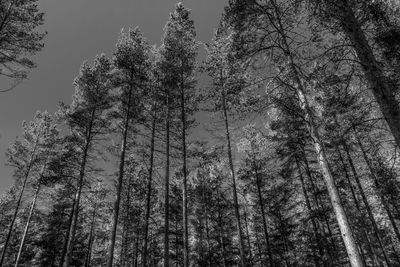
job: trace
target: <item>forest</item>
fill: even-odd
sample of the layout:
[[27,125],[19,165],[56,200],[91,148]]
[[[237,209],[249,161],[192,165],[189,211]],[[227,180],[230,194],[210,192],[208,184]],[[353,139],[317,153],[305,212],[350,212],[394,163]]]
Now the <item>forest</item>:
[[[159,45],[151,44],[140,29],[134,26],[121,30],[112,55],[100,54],[91,60],[83,62],[73,83],[75,91],[71,103],[60,103],[57,112],[37,111],[32,120],[23,122],[20,136],[13,141],[6,152],[8,166],[12,166],[14,183],[0,198],[0,267],[37,266],[49,267],[92,266],[120,267],[155,266],[291,267],[300,266],[400,266],[400,75],[400,2],[393,0],[228,0],[211,41],[206,43],[197,40],[195,24],[190,11],[182,2],[173,5]],[[32,56],[44,49],[44,33],[39,28],[45,21],[38,0],[2,0],[0,4],[0,74],[22,84],[36,64]],[[1,88],[3,93],[13,93],[12,88]]]

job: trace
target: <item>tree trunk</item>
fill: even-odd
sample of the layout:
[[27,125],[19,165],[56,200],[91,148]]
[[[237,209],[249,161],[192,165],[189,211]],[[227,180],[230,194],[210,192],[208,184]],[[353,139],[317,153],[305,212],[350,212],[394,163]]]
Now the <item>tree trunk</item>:
[[186,151],[186,127],[185,104],[185,98],[183,85],[183,81],[181,81],[181,112],[182,134],[182,148],[183,152],[182,156],[183,164],[183,202],[183,242],[184,246],[183,250],[184,262],[183,267],[189,267],[189,252],[188,231],[188,227],[187,194],[187,175],[186,156],[187,158]]
[[93,211],[92,219],[90,231],[89,238],[88,250],[85,261],[85,267],[90,267],[91,265],[91,258],[93,245],[95,228],[96,221],[97,205],[97,201],[94,206]]
[[91,145],[92,133],[92,127],[96,109],[93,109],[91,115],[89,123],[85,143],[86,141],[85,147],[83,151],[82,160],[79,173],[79,179],[77,189],[75,196],[72,222],[69,230],[69,234],[67,248],[65,257],[65,261],[63,265],[65,267],[70,267],[70,263],[72,258],[72,253],[74,245],[75,237],[79,213],[79,209],[81,196],[84,182],[85,171],[89,149]]
[[69,237],[69,230],[72,224],[72,222],[74,211],[75,204],[75,200],[74,198],[71,207],[71,209],[68,220],[68,224],[67,231],[66,231],[64,240],[63,249],[61,255],[60,261],[59,263],[59,267],[62,267],[64,263],[66,255],[68,243]]
[[360,140],[355,131],[355,129],[353,129],[355,133],[358,144],[362,152],[364,159],[366,162],[370,172],[373,178],[375,186],[378,191],[378,194],[380,198],[382,204],[388,216],[394,232],[396,236],[398,242],[400,242],[400,232],[398,228],[394,218],[386,201],[380,190],[380,185],[377,178],[374,170],[367,154]]
[[[34,198],[32,202],[28,217],[24,231],[22,239],[20,245],[16,260],[15,267],[18,267],[22,252],[25,242],[26,238],[29,228],[31,220],[35,207],[38,195],[39,195],[41,185],[40,182],[40,177],[38,183],[35,193]],[[44,169],[44,167],[41,174],[42,177]]]
[[[339,194],[329,167],[324,149],[321,141],[319,135],[316,130],[315,125],[311,116],[307,100],[301,89],[298,90],[299,98],[302,103],[303,108],[306,112],[309,120],[309,131],[314,143],[315,150],[317,154],[317,159],[321,168],[322,172],[328,192],[339,226],[341,233],[347,252],[350,262],[353,267],[360,267],[364,265],[358,251],[356,243],[351,230],[349,222],[340,199]],[[298,87],[300,83],[298,80]]]
[[363,201],[369,218],[373,227],[376,239],[378,240],[378,243],[384,258],[387,265],[390,266],[390,262],[387,256],[382,240],[380,236],[378,227],[374,217],[366,196],[363,189],[353,162],[349,149],[345,141],[343,140],[342,144],[346,152],[349,163],[355,180]]
[[283,25],[280,18],[281,14],[278,6],[276,5],[275,0],[271,0],[271,3],[275,11],[277,25],[277,29],[281,35],[282,49],[287,56],[289,70],[290,70],[293,76],[294,87],[297,94],[300,106],[305,114],[308,130],[314,146],[317,156],[317,160],[320,166],[335,214],[347,252],[351,266],[356,267],[364,266],[361,258],[346,215],[337,190],[327,159],[321,138],[320,137],[316,125],[314,121],[312,112],[305,94],[305,91],[295,64],[291,50],[287,39],[285,27]]
[[[312,227],[314,235],[314,238],[317,244],[318,248],[319,259],[318,256],[317,258],[315,252],[315,248],[313,248],[314,254],[314,261],[316,266],[317,266],[321,265],[319,263],[320,259],[322,261],[324,266],[328,266],[324,260],[323,255],[323,246],[320,239],[318,231],[317,223],[315,221],[314,217],[311,218]],[[298,161],[297,157],[294,159],[296,160],[296,164],[298,171],[304,197],[305,198],[306,206],[310,214],[314,213],[313,212],[306,188],[304,179],[299,162]]]
[[247,200],[245,200],[244,213],[244,222],[245,224],[247,244],[249,253],[249,259],[248,261],[249,265],[253,265],[253,256],[251,243],[249,230],[248,221],[247,204]]
[[350,40],[353,46],[365,75],[365,77],[385,119],[389,126],[390,130],[394,137],[397,147],[400,147],[400,108],[398,102],[396,101],[395,94],[396,88],[388,82],[373,53],[373,51],[352,9],[347,0],[342,0],[337,4],[341,3],[343,15],[341,20],[341,25],[344,32]]
[[144,238],[143,257],[142,262],[144,267],[147,267],[148,242],[148,236],[149,228],[150,216],[151,208],[150,210],[151,202],[152,185],[153,173],[154,158],[155,138],[156,119],[155,104],[153,107],[154,109],[151,138],[150,157],[149,172],[149,176],[147,185],[146,206],[145,222],[144,233]]
[[251,142],[252,157],[256,179],[256,183],[258,198],[261,214],[263,226],[264,234],[265,241],[267,246],[267,250],[269,262],[269,266],[273,266],[273,260],[269,237],[268,229],[266,221],[265,209],[264,204],[264,200],[262,196],[261,187],[261,178],[259,174],[259,167],[256,161],[256,160],[253,148],[253,144]]
[[227,144],[227,148],[229,164],[231,174],[232,184],[234,203],[234,207],[237,226],[237,230],[239,235],[239,247],[240,253],[241,267],[247,267],[245,251],[244,240],[241,223],[240,217],[239,206],[238,202],[237,189],[235,175],[233,161],[231,144],[229,127],[227,111],[225,94],[223,91],[222,96],[223,108],[223,112],[225,124],[226,136]]
[[[375,250],[372,245],[371,242],[370,238],[368,234],[368,228],[363,218],[364,218],[364,214],[362,211],[354,189],[345,163],[339,147],[337,146],[336,145],[336,150],[339,156],[340,161],[349,187],[350,188],[353,200],[360,217],[361,217],[361,221],[360,219],[362,237],[366,239],[367,243],[367,245],[371,253],[373,258],[373,263],[374,261],[376,265],[379,265],[379,261],[376,253]],[[365,258],[365,254],[361,245],[359,245],[359,249],[362,254],[363,261],[366,266]]]
[[206,233],[207,251],[207,266],[211,267],[210,257],[211,253],[210,244],[210,237],[209,228],[208,217],[207,200],[206,200],[204,187],[203,185],[202,196],[202,200],[204,208],[205,226]]
[[133,266],[136,267],[138,266],[138,262],[140,261],[138,261],[139,251],[139,241],[140,237],[139,233],[136,233],[135,249],[134,251],[135,255]]
[[[310,183],[313,196],[313,198],[317,207],[320,211],[324,211],[325,209],[322,200],[319,195],[317,191],[318,191],[318,189],[313,180],[312,174],[310,168],[305,152],[302,150],[303,161],[305,165],[305,169],[308,179]],[[336,262],[335,261],[334,258],[335,258],[333,254],[337,253],[337,249],[334,237],[330,226],[329,219],[325,212],[322,213],[322,218],[328,232],[329,238],[330,241],[332,246],[329,246],[329,244],[325,244],[326,250],[332,263]],[[325,231],[325,227],[323,227],[322,231],[324,235],[324,237],[327,241],[327,239]]]
[[[122,139],[120,159],[118,176],[117,187],[117,197],[114,203],[114,209],[112,225],[111,231],[110,242],[108,253],[107,267],[112,267],[114,258],[114,251],[116,235],[117,230],[120,205],[122,189],[123,180],[124,172],[125,158],[127,143],[127,138],[129,131],[129,123],[131,119],[130,116],[132,93],[133,87],[134,86],[130,85],[127,106],[126,105],[127,111],[124,123],[124,127],[122,135]],[[131,74],[131,80],[133,79]]]
[[70,267],[70,263],[72,259],[72,253],[74,244],[77,225],[79,213],[79,208],[82,191],[85,169],[87,158],[87,150],[85,150],[85,151],[80,171],[80,178],[79,178],[77,191],[75,195],[75,198],[73,212],[72,222],[70,227],[68,240],[66,254],[65,258],[64,267]]
[[164,232],[164,267],[169,267],[169,183],[170,161],[170,107],[170,95],[169,88],[167,92],[166,104],[167,108],[166,115],[166,157],[165,178],[165,200],[164,207],[165,211]]
[[[221,256],[223,263],[223,267],[227,267],[226,256],[226,251],[225,247],[224,238],[223,224],[221,210],[221,200],[222,199],[218,198],[218,220],[218,230],[220,242]],[[218,190],[217,193],[218,194],[219,194]]]
[[26,187],[27,181],[29,177],[30,171],[32,167],[34,159],[34,157],[38,143],[39,137],[37,137],[35,143],[34,148],[30,156],[29,162],[23,179],[23,183],[18,199],[15,209],[7,234],[6,239],[4,243],[2,252],[0,260],[0,267],[4,266],[3,265],[7,250],[9,241],[10,240],[14,225],[16,219],[18,214],[24,192]]

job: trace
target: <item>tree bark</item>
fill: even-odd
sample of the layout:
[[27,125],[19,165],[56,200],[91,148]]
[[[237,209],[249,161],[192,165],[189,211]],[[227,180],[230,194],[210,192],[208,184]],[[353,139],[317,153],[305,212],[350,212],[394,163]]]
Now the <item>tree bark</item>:
[[[221,255],[223,266],[223,267],[227,267],[226,256],[226,252],[224,240],[224,236],[223,223],[221,211],[221,198],[218,197],[218,210],[218,230],[220,242]],[[219,194],[218,190],[217,193],[218,194]]]
[[239,206],[238,201],[236,181],[233,162],[231,143],[227,111],[225,94],[223,91],[222,95],[223,109],[227,144],[227,148],[229,164],[231,174],[232,184],[234,203],[235,216],[237,225],[237,229],[239,236],[239,245],[240,255],[241,267],[247,267],[245,251],[244,240],[240,217]]
[[348,1],[349,0],[341,0],[343,16],[341,16],[341,25],[344,32],[350,40],[353,46],[365,75],[365,77],[375,98],[395,140],[397,147],[400,147],[400,108],[394,93],[397,89],[388,82],[373,53],[373,51]]
[[66,253],[65,257],[65,261],[63,265],[65,267],[70,267],[70,263],[72,259],[72,253],[74,245],[75,240],[75,236],[77,225],[79,213],[79,209],[81,196],[84,183],[85,171],[89,149],[91,145],[92,139],[92,128],[96,110],[97,109],[93,108],[91,114],[89,124],[87,129],[85,142],[85,146],[83,151],[82,160],[79,173],[79,179],[75,196],[73,212],[73,216],[69,231],[69,235]]
[[71,207],[71,209],[68,220],[68,226],[65,235],[63,247],[59,264],[59,267],[62,267],[64,263],[66,255],[68,243],[69,237],[69,230],[72,224],[72,222],[74,211],[75,204],[75,200],[74,198]]
[[89,238],[88,250],[85,261],[85,267],[90,267],[91,265],[91,258],[93,245],[95,234],[94,235],[95,229],[96,220],[97,208],[97,201],[94,206],[93,211],[92,219],[90,231]]
[[187,169],[186,162],[187,158],[186,145],[186,126],[185,103],[185,96],[184,92],[183,77],[181,83],[181,112],[182,134],[182,148],[183,152],[182,156],[183,164],[183,193],[182,191],[183,197],[183,241],[184,247],[183,251],[184,261],[184,267],[189,267],[189,257],[188,224],[188,212],[187,207],[188,209],[187,192]]
[[3,265],[7,250],[9,241],[10,240],[14,225],[16,219],[18,214],[22,199],[26,186],[33,163],[39,139],[39,135],[35,141],[34,149],[33,150],[30,156],[30,157],[26,172],[25,172],[23,180],[23,184],[20,192],[16,206],[7,234],[6,239],[4,243],[2,252],[0,260],[0,267],[4,266]]
[[[318,189],[316,185],[313,180],[313,178],[308,161],[308,160],[304,151],[303,149],[302,151],[303,161],[305,165],[305,170],[309,181],[311,186],[311,190],[313,195],[313,198],[317,207],[320,211],[324,211],[325,210],[325,206],[324,206],[321,198],[318,193]],[[331,243],[331,247],[328,243],[326,245],[325,243],[326,250],[332,263],[336,262],[335,261],[335,257],[334,255],[337,251],[335,240],[333,236],[332,230],[330,226],[329,219],[325,212],[323,212],[321,216],[324,224],[322,225],[325,225],[328,232],[328,236]],[[322,231],[325,239],[327,240],[326,234],[325,231],[325,227],[322,227]]]
[[[314,258],[315,266],[319,266],[320,264],[319,265],[320,260],[322,261],[324,266],[328,266],[324,260],[323,255],[324,255],[323,250],[323,246],[320,239],[318,231],[317,223],[315,221],[314,217],[311,218],[312,227],[314,235],[314,238],[317,244],[318,248],[319,259],[316,255],[314,251]],[[304,178],[301,169],[297,156],[295,159],[297,168],[298,170],[303,193],[308,211],[312,214],[313,212],[305,184]]]
[[[359,216],[364,217],[364,213],[362,211],[358,200],[356,196],[355,190],[352,183],[350,179],[350,176],[345,163],[339,147],[338,145],[336,148],[340,161],[349,187],[351,191],[352,197],[357,210],[359,214]],[[373,258],[373,263],[374,261],[376,265],[379,265],[379,261],[377,255],[377,254],[371,243],[370,236],[369,238],[368,232],[368,228],[364,220],[362,218],[360,222],[361,224],[361,231],[363,238],[365,238],[367,242],[368,247],[371,253]],[[365,258],[365,254],[366,254],[363,250],[362,246],[359,244],[360,252],[361,252],[364,264],[366,265]]]
[[[31,220],[35,207],[36,203],[40,190],[41,185],[39,180],[31,206],[26,224],[23,235],[20,245],[15,264],[15,267],[18,267],[22,252],[25,242],[26,238],[29,228]],[[41,175],[42,177],[43,172],[43,170]]]
[[[133,86],[131,83],[130,86],[129,91],[126,108],[127,109],[122,136],[121,150],[119,168],[117,186],[117,197],[114,203],[114,209],[112,225],[110,240],[110,244],[109,248],[108,253],[107,267],[112,267],[114,258],[114,251],[116,235],[117,230],[119,213],[120,207],[122,187],[124,173],[125,159],[126,150],[127,144],[127,138],[129,131],[129,123],[131,119],[130,117],[131,105]],[[131,74],[131,81],[133,78],[133,74]]]
[[390,266],[390,262],[387,256],[382,240],[380,236],[378,227],[370,206],[361,184],[360,180],[354,165],[349,149],[345,141],[343,140],[342,144],[346,153],[352,172],[358,188],[365,206],[369,218],[373,227],[375,236],[377,240],[385,261],[388,266]]
[[400,232],[398,228],[394,218],[386,200],[382,194],[381,192],[381,188],[377,177],[369,158],[355,130],[356,129],[353,129],[355,133],[358,144],[362,152],[364,159],[373,178],[374,183],[376,188],[378,192],[378,195],[385,210],[388,216],[394,232],[398,242],[400,242]]
[[296,67],[290,47],[287,39],[285,27],[283,25],[281,19],[281,12],[275,1],[276,0],[270,0],[271,3],[274,9],[276,17],[276,26],[281,38],[282,47],[281,47],[287,58],[289,69],[293,76],[294,87],[296,91],[301,109],[304,111],[308,130],[314,146],[315,151],[317,155],[317,160],[320,166],[335,214],[347,252],[352,267],[360,267],[364,266],[357,247],[357,244],[354,238],[337,189],[327,159],[321,138],[320,137],[307,99],[305,93],[298,71]]
[[267,250],[269,262],[269,266],[273,266],[273,260],[269,237],[268,229],[266,221],[265,209],[264,204],[264,200],[262,196],[261,185],[261,178],[259,174],[259,167],[256,161],[255,155],[253,147],[253,145],[251,142],[251,148],[252,158],[256,179],[256,183],[258,198],[261,214],[263,226],[264,234],[265,241],[267,246]]
[[253,256],[251,243],[249,230],[248,221],[248,216],[247,207],[247,202],[245,199],[244,214],[244,219],[246,234],[247,243],[249,254],[249,259],[248,261],[249,265],[253,265]]
[[154,154],[155,143],[156,113],[155,111],[156,109],[155,105],[153,105],[154,110],[152,126],[150,152],[149,176],[147,185],[146,206],[145,222],[144,233],[144,239],[143,256],[142,263],[144,267],[147,267],[148,241],[148,234],[149,230],[150,214],[151,210],[150,208],[151,204],[152,182],[153,176]]
[[169,183],[170,161],[170,92],[168,88],[167,90],[166,105],[167,109],[166,114],[166,157],[165,176],[165,193],[164,214],[165,218],[164,223],[164,267],[169,267]]

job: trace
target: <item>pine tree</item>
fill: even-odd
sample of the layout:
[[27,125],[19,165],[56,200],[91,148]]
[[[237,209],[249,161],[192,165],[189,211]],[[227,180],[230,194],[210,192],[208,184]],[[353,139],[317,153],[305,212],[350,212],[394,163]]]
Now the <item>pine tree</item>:
[[0,34],[1,38],[0,47],[1,54],[0,61],[2,65],[1,74],[14,80],[14,85],[7,89],[0,90],[0,92],[5,92],[14,88],[18,82],[27,77],[27,69],[35,68],[35,64],[28,56],[33,55],[40,51],[43,47],[42,41],[47,32],[39,32],[38,29],[44,22],[44,14],[38,10],[38,0],[25,0],[21,1],[13,0],[0,1]]
[[23,139],[15,141],[15,143],[11,145],[7,153],[9,162],[13,166],[15,167],[15,172],[14,176],[20,181],[17,182],[21,183],[14,214],[10,223],[8,232],[4,244],[0,261],[0,266],[3,266],[8,245],[18,213],[26,187],[28,186],[28,180],[33,172],[36,172],[45,159],[46,155],[49,151],[49,149],[54,141],[55,136],[57,135],[57,131],[48,112],[37,112],[34,120],[29,123],[23,122]]
[[242,70],[242,66],[239,61],[235,61],[235,57],[232,51],[232,34],[231,36],[222,24],[215,34],[213,43],[207,46],[207,59],[204,68],[212,80],[210,89],[203,93],[203,99],[209,102],[206,108],[213,112],[222,113],[222,117],[224,124],[225,138],[227,145],[227,150],[230,173],[232,181],[232,185],[234,205],[237,227],[237,231],[239,235],[239,243],[241,266],[247,266],[246,260],[244,240],[242,225],[240,215],[237,188],[233,159],[232,142],[231,140],[232,136],[230,126],[230,121],[229,116],[240,110],[241,102],[245,102],[245,93],[246,77]]
[[189,11],[182,4],[178,3],[174,12],[170,14],[170,17],[164,29],[163,43],[160,49],[159,76],[162,93],[165,97],[166,121],[165,129],[166,133],[166,157],[165,184],[165,207],[164,266],[169,266],[169,195],[170,161],[170,138],[171,130],[177,127],[171,124],[176,118],[176,113],[175,106],[180,105],[181,144],[183,164],[183,194],[184,224],[184,265],[188,267],[189,263],[188,228],[187,211],[187,179],[186,132],[190,124],[187,117],[192,113],[195,108],[191,102],[193,101],[194,71],[197,46],[195,40],[194,23],[189,17]]
[[[271,30],[257,38],[252,43],[245,47],[245,51],[240,54],[260,54],[266,50],[274,48],[277,49],[277,54],[273,55],[272,60],[275,61],[276,66],[281,68],[281,74],[277,76],[275,80],[278,86],[287,86],[287,90],[292,90],[296,92],[298,102],[302,110],[308,129],[309,134],[312,139],[316,154],[329,194],[348,254],[352,266],[363,266],[361,258],[339,195],[327,158],[326,151],[323,141],[319,132],[315,118],[307,93],[306,86],[312,87],[312,84],[306,84],[298,67],[297,60],[297,52],[290,41],[291,33],[296,31],[295,28],[299,29],[301,24],[292,20],[297,11],[297,5],[279,1],[272,0],[262,4],[261,6],[257,6],[255,2],[251,1],[250,4],[236,1],[231,2],[229,7],[226,12],[226,20],[235,26],[236,34],[236,40],[240,42],[249,37],[253,38],[253,33],[245,29],[260,28],[260,22],[266,23],[271,26]],[[254,19],[254,16],[258,17],[261,16],[266,20]],[[247,19],[242,21],[243,16]],[[235,46],[239,48],[240,44]]]
[[[396,86],[386,74],[382,63],[388,63],[387,61],[376,55],[381,53],[379,48],[372,44],[377,41],[382,46],[395,45],[388,40],[393,40],[398,37],[400,23],[394,19],[390,18],[389,13],[395,17],[395,8],[391,8],[389,3],[385,3],[385,1],[352,1],[344,0],[333,3],[326,1],[310,1],[314,15],[321,22],[324,27],[330,30],[334,33],[339,32],[343,33],[347,38],[344,43],[350,45],[354,51],[358,60],[358,67],[362,69],[364,76],[384,118],[385,119],[398,147],[400,144],[400,130],[399,126],[400,116],[400,106],[396,99],[394,94]],[[389,62],[388,66],[393,68],[393,62]],[[367,31],[366,28],[372,29]]]
[[180,97],[180,110],[182,150],[182,160],[183,184],[182,188],[183,200],[183,233],[184,251],[183,249],[184,259],[183,266],[188,267],[190,262],[189,255],[190,255],[189,246],[188,213],[187,178],[188,174],[187,165],[187,144],[186,140],[188,127],[192,124],[188,117],[193,114],[193,112],[196,108],[194,93],[194,81],[195,62],[197,54],[197,45],[195,38],[194,21],[189,18],[190,12],[180,3],[178,3],[166,26],[164,36],[162,53],[165,58],[169,60],[169,74],[172,83],[170,85],[172,90],[176,92],[176,95]]
[[112,113],[112,118],[119,122],[121,130],[121,148],[119,168],[118,172],[117,191],[117,195],[114,207],[113,222],[110,240],[110,245],[107,266],[112,267],[114,254],[114,250],[120,204],[122,186],[124,174],[125,156],[128,144],[128,138],[132,133],[132,124],[137,123],[141,116],[141,111],[144,105],[140,101],[144,94],[148,80],[150,63],[148,58],[149,48],[147,42],[138,28],[131,29],[126,33],[122,32],[117,44],[117,49],[114,55],[114,63],[116,70],[115,86],[120,90],[118,97],[117,110]]
[[71,266],[72,254],[74,248],[75,236],[78,225],[78,221],[82,191],[85,181],[86,168],[90,160],[90,156],[93,154],[94,146],[98,140],[109,128],[109,122],[104,116],[104,111],[109,108],[110,82],[110,78],[111,63],[104,55],[95,58],[93,66],[85,62],[82,66],[79,74],[75,81],[76,90],[74,95],[72,104],[68,107],[64,106],[60,112],[66,123],[72,133],[72,140],[76,144],[75,148],[81,159],[79,166],[79,171],[73,210],[72,222],[69,228],[68,240],[65,260],[63,264],[66,267]]

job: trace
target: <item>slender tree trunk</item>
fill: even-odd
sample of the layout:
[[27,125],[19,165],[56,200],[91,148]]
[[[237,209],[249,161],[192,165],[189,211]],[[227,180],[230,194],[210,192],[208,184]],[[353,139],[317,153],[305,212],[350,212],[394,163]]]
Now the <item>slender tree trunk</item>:
[[[372,246],[370,238],[368,234],[368,228],[364,220],[363,221],[364,214],[361,209],[359,202],[356,196],[355,190],[352,183],[350,179],[350,176],[345,163],[339,147],[337,145],[336,150],[339,156],[340,161],[349,187],[351,191],[352,197],[357,210],[362,219],[360,220],[361,226],[362,237],[366,239],[367,243],[367,245],[372,255],[373,261],[375,264],[373,265],[379,265],[379,261],[377,255],[377,254],[373,246]],[[362,254],[364,264],[366,265],[365,258],[365,254],[361,245],[359,243],[359,249]],[[369,254],[368,252],[367,255]]]
[[[31,206],[28,217],[25,227],[22,239],[20,245],[15,264],[15,267],[18,267],[22,252],[25,242],[26,238],[29,228],[31,220],[35,207],[36,203],[40,190],[41,185],[40,182],[40,178],[38,182],[38,183],[33,200]],[[42,177],[44,169],[44,167],[41,174]]]
[[[222,217],[221,210],[221,200],[222,199],[218,198],[218,229],[220,242],[221,256],[223,264],[223,267],[227,267],[226,256],[226,252],[224,240],[224,234]],[[216,193],[219,194],[219,192]]]
[[[318,231],[317,223],[316,223],[314,218],[312,217],[311,219],[312,227],[314,235],[314,238],[317,244],[318,248],[319,259],[316,255],[315,252],[315,248],[313,248],[314,254],[314,261],[316,266],[317,266],[321,265],[319,263],[320,259],[322,261],[324,266],[328,266],[324,260],[323,255],[323,246],[320,239]],[[306,188],[304,179],[299,162],[298,161],[297,157],[294,159],[296,160],[296,164],[298,171],[303,193],[308,211],[312,214],[313,212]]]
[[93,209],[92,219],[90,231],[89,238],[88,251],[86,257],[85,263],[85,267],[90,267],[91,265],[91,260],[93,244],[94,239],[95,235],[94,236],[96,220],[97,208],[97,202],[96,202]]
[[179,245],[178,234],[178,221],[176,217],[175,224],[175,248],[176,260],[175,265],[178,267],[179,265],[179,247],[178,243]]
[[231,174],[233,194],[234,206],[238,235],[239,233],[239,247],[240,253],[241,267],[247,267],[245,251],[244,240],[240,217],[239,206],[238,201],[236,181],[233,162],[231,143],[227,111],[225,93],[222,93],[223,111],[225,125],[227,144],[227,148],[229,163],[230,170]]
[[6,239],[4,243],[2,252],[0,260],[0,267],[2,267],[3,266],[9,241],[11,237],[15,221],[17,217],[18,213],[21,203],[22,199],[26,186],[33,163],[35,154],[39,139],[39,134],[37,138],[36,137],[34,148],[30,156],[30,159],[28,164],[27,169],[24,175],[22,187],[19,195],[18,198],[14,213],[7,233]]
[[[260,262],[260,263],[264,263],[263,258],[263,253],[262,253],[260,241],[259,236],[257,229],[255,229],[256,244],[258,252],[258,258]],[[269,266],[271,266],[270,264]]]
[[252,157],[256,179],[256,183],[258,198],[261,214],[263,226],[264,234],[265,241],[267,246],[267,250],[269,262],[269,266],[273,266],[273,260],[269,237],[268,229],[266,221],[265,209],[264,204],[264,200],[262,196],[261,187],[261,178],[259,174],[259,167],[256,161],[254,150],[253,148],[253,144],[251,144],[252,156]]
[[150,155],[149,174],[147,186],[146,205],[145,223],[144,230],[144,239],[143,256],[142,263],[143,261],[143,266],[146,267],[147,265],[148,243],[148,237],[149,227],[151,208],[150,210],[151,204],[152,182],[153,176],[154,154],[155,146],[156,114],[155,110],[156,110],[155,104],[154,106],[154,110],[152,126],[151,140],[150,151]]
[[183,81],[181,81],[181,112],[182,134],[182,148],[183,152],[182,156],[183,164],[183,217],[183,241],[184,247],[183,251],[184,261],[184,267],[189,267],[189,251],[188,230],[188,212],[187,207],[188,209],[187,196],[187,169],[186,162],[187,158],[186,151],[186,126],[185,103],[185,97],[184,90]]
[[68,220],[68,224],[63,244],[63,249],[61,255],[60,261],[59,263],[59,267],[62,267],[64,263],[67,251],[69,236],[69,230],[72,224],[72,222],[74,211],[75,204],[75,200],[74,198],[71,207],[71,209]]
[[122,240],[121,241],[120,253],[119,260],[119,266],[122,267],[126,266],[126,259],[128,239],[127,236],[127,219],[125,215],[125,221],[124,219],[123,227],[121,235]]
[[251,243],[249,229],[248,223],[248,219],[247,204],[247,200],[245,200],[244,213],[244,218],[246,233],[247,239],[247,243],[249,254],[249,265],[253,265],[252,260],[253,262],[253,256]]
[[169,89],[167,89],[166,108],[167,106],[166,117],[166,156],[165,179],[165,201],[164,206],[165,210],[164,231],[164,267],[169,267],[169,189],[170,155],[170,94]]
[[320,166],[335,214],[351,265],[354,267],[360,267],[364,265],[358,251],[357,244],[353,236],[349,223],[339,196],[339,194],[332,175],[327,159],[321,138],[320,137],[307,99],[305,93],[302,82],[294,61],[292,52],[287,39],[285,27],[283,25],[281,19],[281,11],[274,0],[270,0],[275,12],[276,20],[272,22],[277,24],[277,29],[281,35],[282,49],[286,53],[288,61],[288,66],[293,76],[294,87],[296,91],[300,105],[305,114],[308,130],[314,146],[317,156],[317,160]]
[[364,265],[358,251],[356,242],[353,236],[347,216],[342,205],[336,185],[330,169],[320,136],[316,129],[309,106],[300,81],[296,70],[293,63],[292,66],[292,70],[295,71],[297,79],[296,83],[297,85],[297,93],[303,109],[306,113],[310,135],[313,141],[318,160],[325,182],[336,217],[347,252],[350,262],[353,267],[360,267]]
[[207,251],[207,266],[211,267],[210,257],[211,253],[210,244],[210,237],[209,230],[208,215],[207,202],[206,200],[204,186],[203,189],[202,196],[203,200],[202,200],[204,207],[205,227],[206,231]]
[[[317,207],[320,211],[324,211],[325,209],[322,200],[319,195],[317,191],[318,191],[318,189],[313,180],[313,178],[308,161],[308,160],[304,151],[303,149],[302,151],[303,161],[305,165],[305,169],[308,179],[310,183],[314,201]],[[336,253],[337,249],[334,237],[330,226],[329,219],[325,212],[323,212],[322,215],[323,225],[325,224],[326,228],[328,232],[330,243],[331,241],[331,246],[328,245],[330,244],[325,244],[325,247],[331,261],[333,263],[335,262],[334,257],[332,252]],[[324,238],[328,239],[325,232],[325,227],[322,227],[322,231],[324,236]]]
[[400,147],[400,108],[394,93],[397,89],[388,82],[383,72],[376,59],[372,49],[350,5],[348,0],[342,0],[337,4],[341,4],[341,12],[343,12],[341,19],[341,25],[344,32],[350,40],[353,46],[365,75],[365,77],[384,117],[389,126],[390,130],[394,136],[397,147]]
[[390,262],[387,256],[382,240],[380,236],[378,227],[374,217],[366,196],[363,189],[353,162],[349,149],[345,141],[343,140],[342,144],[346,152],[349,163],[355,180],[363,201],[369,218],[373,227],[376,239],[378,240],[378,243],[384,258],[387,265],[390,266]]
[[400,232],[395,221],[395,220],[385,199],[381,192],[381,188],[376,175],[369,158],[354,128],[358,144],[362,152],[364,159],[366,162],[370,172],[373,178],[375,186],[378,191],[378,195],[384,208],[387,213],[388,216],[394,232],[399,243],[400,241]]
[[133,266],[136,267],[138,266],[138,262],[140,261],[138,261],[139,251],[139,241],[140,237],[139,233],[136,233],[135,249],[135,257],[134,261]]
[[[131,119],[130,117],[132,93],[133,89],[133,85],[130,85],[129,92],[126,109],[127,109],[122,136],[121,150],[119,168],[117,186],[117,197],[114,203],[114,209],[112,225],[111,231],[110,242],[108,253],[107,267],[113,267],[114,254],[115,242],[117,229],[121,198],[122,188],[124,173],[125,159],[127,143],[127,138],[129,131],[129,123]],[[131,74],[131,81],[133,78],[133,74]]]
[[82,160],[79,173],[79,179],[77,189],[75,196],[72,222],[69,230],[69,234],[67,248],[65,257],[65,261],[63,265],[65,267],[70,267],[70,263],[72,259],[72,254],[74,246],[76,230],[78,221],[80,201],[83,187],[84,183],[85,171],[89,149],[91,145],[92,140],[92,127],[96,109],[93,109],[91,115],[87,132],[85,143],[85,147],[83,151]]
[[74,245],[76,230],[78,221],[80,200],[81,199],[83,184],[85,169],[87,158],[87,149],[85,149],[83,160],[81,165],[80,174],[77,191],[75,195],[75,198],[73,212],[72,222],[70,227],[68,240],[66,253],[65,258],[64,267],[70,267],[70,263],[72,259],[72,253]]

